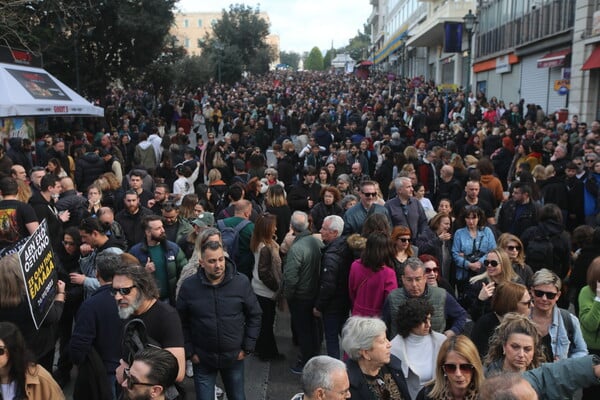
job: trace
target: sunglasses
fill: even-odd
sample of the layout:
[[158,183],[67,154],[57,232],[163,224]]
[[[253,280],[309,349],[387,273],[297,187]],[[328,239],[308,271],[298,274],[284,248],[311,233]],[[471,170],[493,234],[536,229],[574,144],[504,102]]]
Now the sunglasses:
[[376,197],[377,195],[377,193],[375,192],[362,192],[362,194],[366,197]]
[[472,373],[474,369],[473,365],[469,363],[465,363],[467,364],[444,364],[443,366],[443,370],[447,373],[455,373],[459,368],[462,373]]
[[8,349],[5,347],[0,347],[0,356],[2,356],[6,354],[7,351],[8,353]]
[[559,294],[556,292],[548,292],[540,290],[533,290],[534,296],[540,298],[541,298],[545,295],[548,300],[552,300]]
[[521,247],[519,246],[515,246],[509,245],[505,247],[510,251],[514,251],[515,250],[520,251],[521,249]]
[[150,383],[138,382],[134,382],[130,374],[130,368],[125,368],[123,374],[123,380],[127,380],[127,389],[132,390],[135,385],[150,386],[154,386],[157,384]]
[[531,307],[532,306],[533,300],[531,299],[527,301],[520,302],[518,303],[529,307]]
[[123,296],[128,295],[130,294],[132,289],[136,287],[136,285],[134,285],[129,287],[117,288],[111,287],[110,292],[112,296],[114,296],[118,293]]
[[399,240],[403,243],[410,243],[411,241],[411,239],[409,238],[398,238],[398,240]]
[[432,272],[437,274],[438,272],[439,274],[439,268],[435,267],[436,268],[425,268],[425,273],[428,274],[432,273]]
[[489,266],[496,267],[501,264],[498,261],[494,260],[485,260],[484,262],[484,266],[488,267]]

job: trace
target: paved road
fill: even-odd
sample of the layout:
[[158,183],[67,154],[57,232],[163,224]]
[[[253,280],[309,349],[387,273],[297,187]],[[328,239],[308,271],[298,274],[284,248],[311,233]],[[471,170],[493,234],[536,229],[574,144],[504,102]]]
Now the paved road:
[[[275,362],[263,362],[251,355],[245,362],[245,385],[247,400],[289,400],[296,393],[301,392],[300,376],[292,374],[289,369],[292,361],[296,359],[298,354],[298,349],[292,345],[289,312],[278,312],[275,333],[280,352],[286,355],[286,359]],[[183,384],[187,394],[186,399],[194,400],[194,388],[192,379],[186,378]],[[66,399],[72,399],[73,383],[73,378],[65,390]],[[74,368],[73,377],[76,373]]]

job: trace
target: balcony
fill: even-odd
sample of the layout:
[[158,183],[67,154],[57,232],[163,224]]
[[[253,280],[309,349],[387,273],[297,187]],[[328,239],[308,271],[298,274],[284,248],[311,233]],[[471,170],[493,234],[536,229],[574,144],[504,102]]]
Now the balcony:
[[475,11],[476,5],[474,0],[460,0],[428,1],[420,0],[423,4],[425,12],[424,11],[425,18],[418,16],[415,20],[420,21],[410,28],[411,37],[407,43],[408,46],[417,47],[434,47],[443,43],[444,39],[444,22],[463,22],[463,17],[468,13],[469,9]]

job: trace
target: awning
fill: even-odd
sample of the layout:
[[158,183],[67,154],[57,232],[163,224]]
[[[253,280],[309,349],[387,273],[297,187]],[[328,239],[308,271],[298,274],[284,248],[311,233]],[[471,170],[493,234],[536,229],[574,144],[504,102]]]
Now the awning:
[[600,68],[600,47],[596,47],[590,56],[583,65],[581,69],[582,70],[589,70],[593,69]]
[[0,117],[73,115],[84,116],[104,116],[104,109],[92,104],[53,76],[43,69],[21,65],[0,63]]
[[537,68],[548,68],[557,67],[565,65],[565,61],[567,56],[571,54],[571,49],[567,48],[559,51],[549,53],[540,59],[537,60]]
[[408,38],[408,30],[405,24],[402,28],[398,30],[396,34],[388,41],[384,44],[381,50],[375,55],[373,60],[375,64],[378,64],[385,60],[385,59],[402,45]]

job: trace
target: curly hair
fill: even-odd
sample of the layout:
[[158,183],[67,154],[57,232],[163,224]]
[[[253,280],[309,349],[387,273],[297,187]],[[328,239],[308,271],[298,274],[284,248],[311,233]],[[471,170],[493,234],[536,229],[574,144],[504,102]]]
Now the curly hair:
[[490,341],[489,351],[484,360],[484,365],[489,365],[494,362],[504,358],[504,352],[503,347],[512,334],[521,334],[529,336],[533,339],[534,346],[533,347],[534,354],[531,363],[525,368],[528,370],[536,368],[546,361],[540,334],[536,325],[527,316],[516,313],[507,313],[504,317],[501,323],[496,329]]
[[427,318],[433,315],[434,309],[431,303],[424,299],[420,298],[409,298],[406,302],[399,307],[397,321],[398,321],[397,328],[398,334],[404,338],[408,337],[411,332],[411,330],[426,322]]

